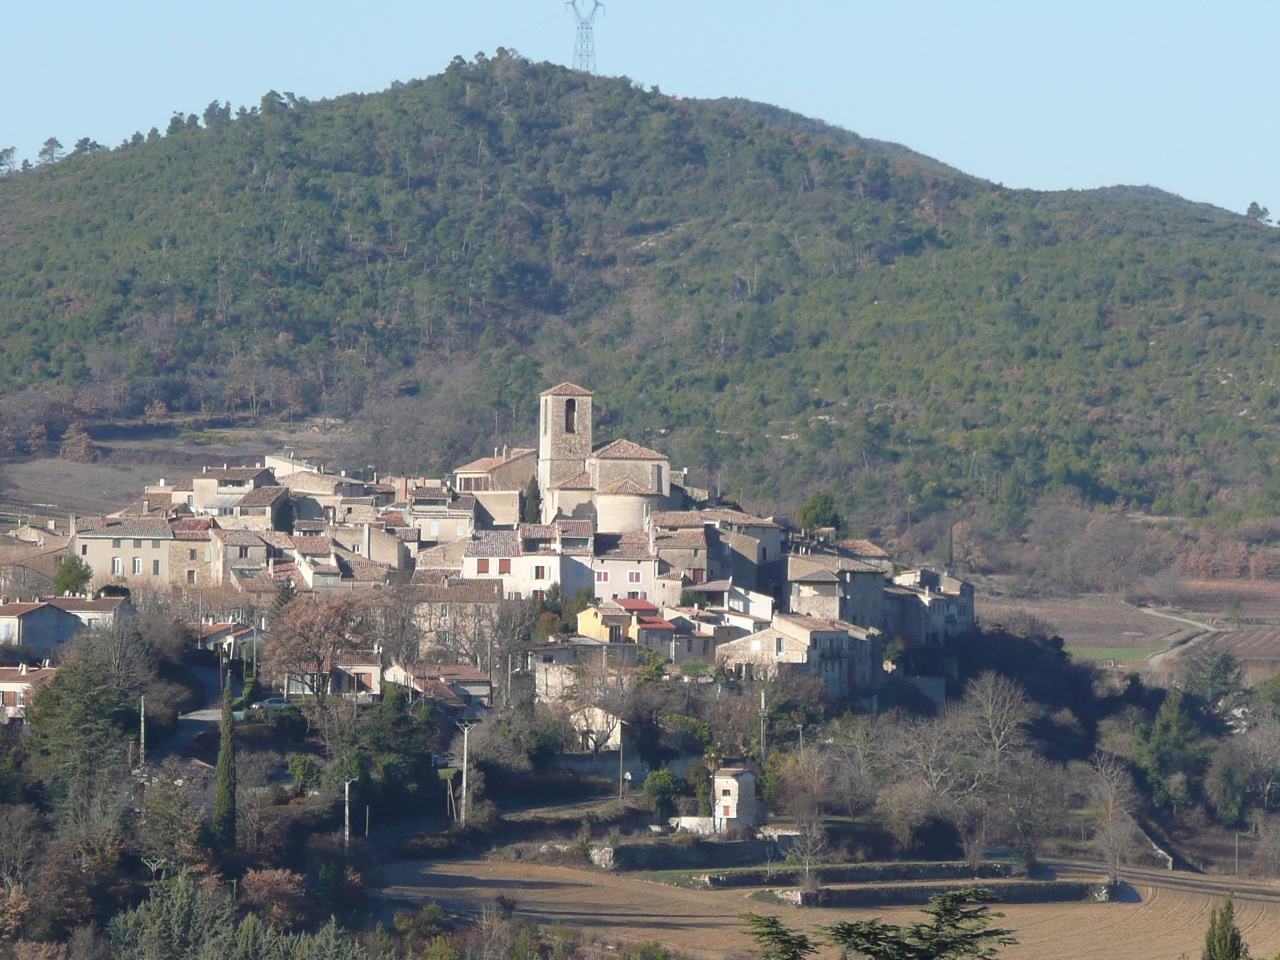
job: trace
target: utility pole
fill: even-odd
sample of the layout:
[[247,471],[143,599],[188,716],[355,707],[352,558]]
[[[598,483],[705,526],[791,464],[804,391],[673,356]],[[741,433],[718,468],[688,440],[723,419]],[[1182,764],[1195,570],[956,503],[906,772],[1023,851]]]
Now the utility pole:
[[354,779],[346,779],[344,785],[344,854],[349,850],[350,830],[350,792],[349,788],[351,783],[357,781]]
[[140,738],[139,757],[139,766],[145,766],[146,762],[146,730],[145,695],[140,696],[139,721]]
[[462,796],[460,822],[465,828],[468,809],[468,778],[469,756],[469,732],[475,724],[471,722],[461,722],[457,724],[464,734],[464,748],[462,778]]
[[619,720],[619,800],[624,800],[624,756],[623,745],[625,721]]
[[763,683],[760,690],[759,726],[760,724],[760,762],[763,767],[766,759],[766,726],[765,701],[766,693]]

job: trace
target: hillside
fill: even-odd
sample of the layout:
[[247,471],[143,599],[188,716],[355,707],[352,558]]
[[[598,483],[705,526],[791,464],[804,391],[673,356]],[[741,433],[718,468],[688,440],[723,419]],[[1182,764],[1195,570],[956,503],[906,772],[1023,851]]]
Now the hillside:
[[929,159],[771,108],[676,98],[500,53],[382,93],[315,102],[270,93],[252,112],[217,108],[111,151],[91,151],[0,180],[1,439],[9,456],[40,448],[69,422],[204,412],[263,418],[342,417],[362,425],[350,457],[385,469],[437,472],[475,451],[532,438],[537,390],[570,377],[597,389],[601,439],[625,435],[665,450],[699,482],[784,510],[813,488],[831,485],[862,529],[886,533],[944,510],[982,510],[987,523],[1016,528],[1028,503],[1065,487],[1088,500],[1226,520],[1276,512],[1276,344],[1280,337],[1280,231],[1141,187],[1056,194],[1006,190]]

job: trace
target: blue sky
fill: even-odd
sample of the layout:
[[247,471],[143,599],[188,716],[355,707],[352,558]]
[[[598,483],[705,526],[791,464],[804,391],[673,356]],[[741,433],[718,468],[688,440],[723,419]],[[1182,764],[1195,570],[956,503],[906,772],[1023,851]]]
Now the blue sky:
[[[1280,4],[1242,1],[1230,4],[1087,0],[1055,5],[1000,0],[772,3],[749,0],[610,0],[595,29],[598,70],[688,97],[740,96],[778,104],[872,137],[899,142],[971,173],[1014,186],[1050,189],[1145,183],[1240,212],[1254,199],[1280,213],[1275,45],[1280,35]],[[213,99],[253,106],[269,88],[317,99],[439,73],[453,56],[512,47],[531,59],[570,62],[575,22],[560,0],[385,0],[376,4],[283,0],[51,1],[8,5],[0,38],[0,144],[31,158],[45,138],[56,135],[65,146],[86,135],[112,147],[134,131],[164,126],[174,110],[199,113]]]

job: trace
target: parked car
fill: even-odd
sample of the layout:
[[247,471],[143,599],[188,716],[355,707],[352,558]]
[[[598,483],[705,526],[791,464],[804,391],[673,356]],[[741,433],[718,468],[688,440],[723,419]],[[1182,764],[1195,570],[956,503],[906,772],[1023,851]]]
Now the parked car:
[[255,710],[265,710],[270,711],[288,709],[296,709],[295,705],[289,698],[282,696],[272,696],[251,704],[250,709]]

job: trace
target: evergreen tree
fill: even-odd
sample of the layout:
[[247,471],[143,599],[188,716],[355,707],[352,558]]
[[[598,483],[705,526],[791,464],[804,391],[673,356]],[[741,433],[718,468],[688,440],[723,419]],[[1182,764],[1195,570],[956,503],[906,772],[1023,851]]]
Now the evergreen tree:
[[225,855],[233,852],[236,845],[236,780],[234,730],[232,711],[231,678],[228,673],[223,694],[220,734],[220,746],[217,764],[212,828],[215,844],[220,852]]
[[758,945],[752,952],[762,960],[803,960],[817,952],[817,947],[807,935],[791,929],[785,925],[775,916],[766,917],[751,913],[744,913],[739,916],[748,926],[747,933]]
[[56,596],[62,596],[68,594],[78,594],[84,591],[92,580],[93,572],[89,565],[79,557],[72,555],[67,555],[60,561],[54,580],[53,591]]
[[1206,933],[1202,960],[1248,960],[1249,953],[1240,930],[1235,921],[1233,897],[1229,895],[1224,904],[1212,913],[1209,927]]
[[540,490],[536,476],[530,478],[524,493],[522,519],[524,523],[533,524],[541,524],[542,506],[542,500]]
[[841,527],[842,519],[837,510],[833,496],[828,491],[815,491],[797,511],[796,520],[799,527],[804,530],[812,530],[825,527]]

